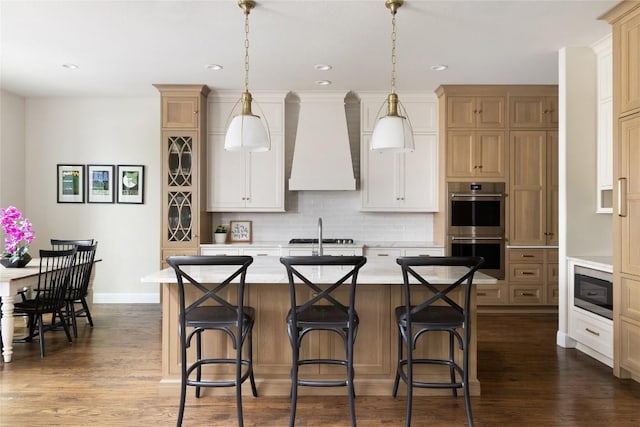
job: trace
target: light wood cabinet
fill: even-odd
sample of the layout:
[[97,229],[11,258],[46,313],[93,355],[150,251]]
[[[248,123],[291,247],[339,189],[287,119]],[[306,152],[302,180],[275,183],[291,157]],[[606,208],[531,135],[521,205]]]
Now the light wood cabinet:
[[161,256],[161,265],[165,266],[164,261],[169,255],[194,255],[198,253],[200,244],[212,242],[211,220],[205,210],[206,179],[206,147],[203,143],[206,132],[205,114],[206,110],[206,97],[209,91],[208,86],[194,85],[155,85],[161,94],[161,178],[162,185]]
[[508,248],[507,276],[509,293],[509,303],[516,305],[557,305],[558,272],[558,260],[557,249],[533,248]]
[[505,176],[505,133],[501,131],[449,131],[447,138],[447,177],[452,178],[460,177],[465,178],[469,177],[486,178],[499,178]]
[[622,1],[602,17],[612,24],[613,69],[614,165],[613,223],[614,249],[613,283],[614,311],[614,375],[623,378],[632,378],[640,382],[640,241],[637,237],[640,233],[640,144],[640,40],[640,2]]
[[558,123],[558,96],[511,96],[509,99],[510,121],[510,128],[540,128],[557,127]]
[[261,95],[259,93],[254,95],[269,125],[271,140],[271,149],[266,152],[258,152],[224,151],[225,123],[232,114],[235,102],[232,94],[219,94],[214,98],[209,100],[208,165],[208,182],[207,211],[214,212],[284,212],[284,141],[283,126],[284,114],[284,95]]
[[510,158],[510,181],[509,185],[510,221],[509,241],[511,245],[558,245],[558,138],[556,131],[539,131],[511,131]]
[[505,100],[505,96],[482,96],[478,97],[468,96],[450,96],[447,101],[447,127],[452,128],[504,128],[506,115]]

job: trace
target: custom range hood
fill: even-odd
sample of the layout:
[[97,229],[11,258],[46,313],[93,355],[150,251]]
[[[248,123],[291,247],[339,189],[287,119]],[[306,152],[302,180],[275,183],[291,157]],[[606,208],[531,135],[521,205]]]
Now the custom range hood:
[[299,118],[298,122],[292,166],[289,181],[289,190],[356,190],[345,109],[345,92],[303,92],[297,94],[300,100]]

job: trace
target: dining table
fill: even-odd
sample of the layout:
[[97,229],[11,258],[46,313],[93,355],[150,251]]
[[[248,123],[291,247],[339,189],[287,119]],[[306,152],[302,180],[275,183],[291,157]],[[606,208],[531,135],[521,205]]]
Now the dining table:
[[[2,357],[5,363],[11,362],[13,353],[13,344],[15,320],[14,313],[14,304],[17,298],[21,298],[18,293],[25,288],[37,288],[40,271],[40,258],[33,258],[27,266],[19,268],[6,268],[0,264],[0,292],[1,312],[2,316],[0,320],[2,341]],[[91,283],[96,270],[92,269],[91,278]],[[95,259],[94,263],[100,261],[100,259]]]

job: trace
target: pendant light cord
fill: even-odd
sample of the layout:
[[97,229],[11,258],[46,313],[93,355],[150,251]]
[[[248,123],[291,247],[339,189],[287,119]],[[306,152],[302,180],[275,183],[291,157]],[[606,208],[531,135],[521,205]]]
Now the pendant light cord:
[[245,74],[244,83],[245,92],[248,92],[249,76],[249,9],[245,13],[245,39],[244,46],[245,48],[244,67]]
[[392,10],[392,26],[391,41],[392,41],[391,60],[392,67],[391,74],[391,93],[395,93],[396,85],[396,39],[397,35],[396,30],[396,13]]

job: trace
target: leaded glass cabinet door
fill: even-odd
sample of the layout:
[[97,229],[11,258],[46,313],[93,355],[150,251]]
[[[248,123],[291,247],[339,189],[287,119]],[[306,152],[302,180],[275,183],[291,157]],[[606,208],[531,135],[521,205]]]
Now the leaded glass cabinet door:
[[197,187],[196,183],[197,169],[197,164],[194,160],[197,156],[197,132],[164,132],[163,137],[163,151],[164,177],[166,189],[164,193],[165,213],[163,220],[163,239],[166,247],[177,247],[192,246],[194,241],[197,237]]

